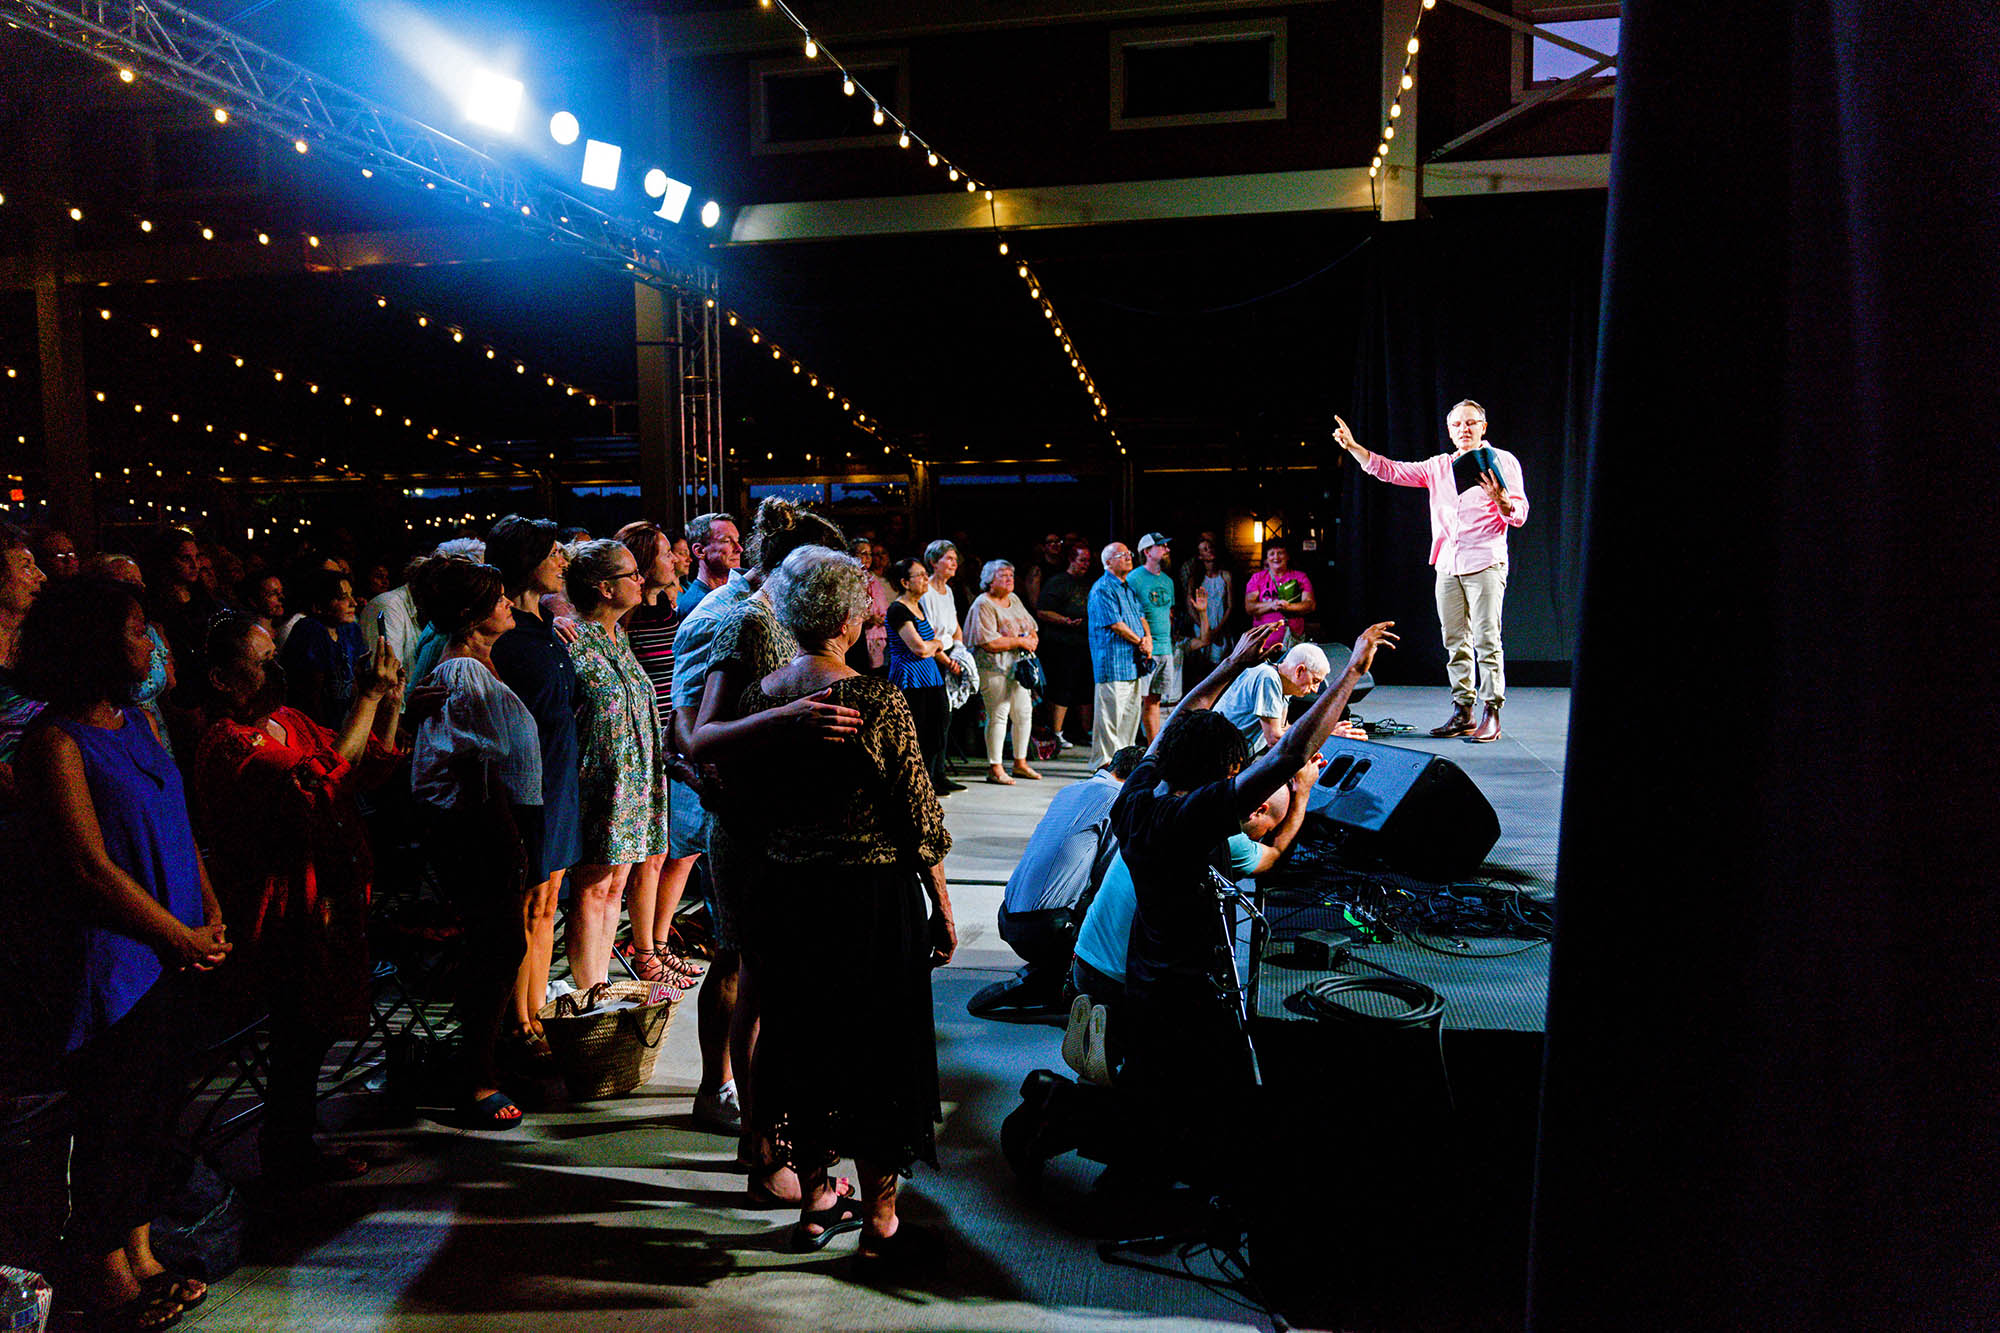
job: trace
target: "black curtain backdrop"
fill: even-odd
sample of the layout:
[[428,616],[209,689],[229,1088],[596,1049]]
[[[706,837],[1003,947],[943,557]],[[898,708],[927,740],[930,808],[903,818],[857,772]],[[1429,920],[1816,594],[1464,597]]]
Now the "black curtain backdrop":
[[2000,16],[1972,0],[1812,0],[1720,7],[1628,0],[1623,16],[1600,372],[1588,472],[1586,533],[1530,1282],[1535,1329],[1965,1329],[2000,1327],[1996,1205],[2000,908],[2000,723],[1986,686],[1996,636],[1993,383],[2000,366]]
[[[1357,297],[1353,383],[1335,408],[1367,447],[1397,459],[1418,460],[1448,449],[1443,422],[1452,404],[1469,397],[1488,408],[1490,441],[1519,456],[1531,507],[1527,524],[1511,533],[1505,640],[1513,683],[1565,683],[1573,654],[1589,397],[1595,370],[1604,220],[1602,197],[1571,196],[1517,201],[1484,200],[1430,220],[1384,225],[1372,237]],[[1383,681],[1444,684],[1444,658],[1434,603],[1427,493],[1370,479],[1334,448],[1328,462],[1338,469],[1337,601],[1323,604],[1331,633],[1345,638],[1374,620],[1396,620],[1404,645],[1377,668]]]

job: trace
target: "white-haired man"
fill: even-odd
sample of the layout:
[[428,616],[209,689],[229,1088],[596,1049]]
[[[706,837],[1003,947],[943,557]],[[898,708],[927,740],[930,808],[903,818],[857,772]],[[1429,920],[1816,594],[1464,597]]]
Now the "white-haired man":
[[1102,550],[1104,572],[1091,588],[1087,604],[1088,638],[1095,684],[1092,765],[1095,769],[1109,762],[1116,751],[1134,742],[1138,731],[1143,684],[1151,669],[1155,649],[1142,603],[1126,581],[1134,566],[1133,553],[1122,543],[1113,541]]
[[[1241,732],[1251,758],[1278,744],[1288,726],[1288,699],[1317,694],[1330,672],[1330,662],[1324,650],[1314,643],[1295,644],[1278,663],[1261,663],[1245,670],[1229,687],[1215,708]],[[1365,738],[1365,733],[1343,721],[1335,725],[1334,735],[1358,739]]]
[[[1496,468],[1482,468],[1472,484],[1461,488],[1454,464],[1463,456],[1486,446],[1487,414],[1483,407],[1467,398],[1452,406],[1445,424],[1454,451],[1414,463],[1390,460],[1361,446],[1345,422],[1336,416],[1335,439],[1371,475],[1394,484],[1427,488],[1433,541],[1429,559],[1436,569],[1435,592],[1454,706],[1452,717],[1429,733],[1435,737],[1461,737],[1477,743],[1501,739],[1500,711],[1505,695],[1502,613],[1508,566],[1507,531],[1525,523],[1529,506],[1519,462],[1508,450],[1490,448]],[[1472,715],[1474,702],[1483,703],[1483,714],[1475,727]]]

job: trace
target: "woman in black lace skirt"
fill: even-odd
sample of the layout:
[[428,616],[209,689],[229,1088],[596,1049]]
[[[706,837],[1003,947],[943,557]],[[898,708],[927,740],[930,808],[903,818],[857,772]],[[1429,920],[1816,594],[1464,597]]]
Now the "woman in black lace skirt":
[[[769,585],[778,615],[801,645],[796,658],[745,687],[740,706],[745,717],[810,696],[860,712],[859,731],[834,745],[808,727],[784,730],[758,753],[757,836],[774,871],[761,882],[757,914],[767,958],[754,1120],[800,1177],[803,1203],[793,1245],[817,1249],[838,1232],[861,1229],[861,1254],[874,1260],[909,1255],[914,1242],[896,1216],[897,1181],[918,1159],[935,1165],[934,1125],[940,1117],[930,972],[950,959],[957,941],[941,862],[951,845],[907,705],[895,685],[855,672],[844,659],[863,631],[869,608],[865,571],[850,555],[812,546],[789,555]],[[827,1178],[830,1165],[844,1155],[854,1158],[861,1182],[859,1200],[840,1198]]]

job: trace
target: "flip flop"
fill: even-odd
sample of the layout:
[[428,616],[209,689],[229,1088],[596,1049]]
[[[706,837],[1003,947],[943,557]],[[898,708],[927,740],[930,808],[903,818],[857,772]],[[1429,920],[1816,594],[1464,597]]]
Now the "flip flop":
[[[822,1250],[835,1235],[860,1230],[864,1224],[861,1205],[850,1198],[842,1196],[829,1208],[801,1212],[801,1221],[793,1226],[790,1236],[790,1248],[795,1252],[813,1252]],[[817,1232],[807,1230],[808,1225],[821,1227]]]
[[518,1112],[517,1104],[503,1092],[496,1092],[476,1101],[462,1104],[457,1112],[461,1123],[465,1128],[485,1130],[510,1130],[518,1127],[523,1118],[519,1113],[509,1118],[502,1113],[511,1107]]
[[170,1299],[150,1292],[143,1288],[138,1295],[116,1306],[87,1313],[83,1327],[102,1333],[149,1333],[174,1326],[182,1320],[185,1307]]

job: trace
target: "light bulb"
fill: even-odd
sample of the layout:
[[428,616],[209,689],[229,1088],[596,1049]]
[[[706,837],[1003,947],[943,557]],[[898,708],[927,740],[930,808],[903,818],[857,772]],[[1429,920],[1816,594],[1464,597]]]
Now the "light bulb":
[[136,75],[130,68],[119,68],[118,75],[120,81],[129,84],[135,81]]
[[1003,240],[998,244],[998,252],[1003,256],[1009,253],[1009,248],[1008,243]]
[[938,154],[933,150],[927,152],[927,164],[933,167],[937,166],[939,161]]
[[230,114],[226,109],[218,107],[214,109],[213,116],[216,122],[220,124],[227,124],[230,118]]
[[74,222],[80,222],[83,217],[82,211],[76,207],[69,208],[69,217]]
[[1395,128],[1393,125],[1385,128],[1383,137],[1385,142],[1391,140],[1395,137]]
[[948,179],[953,182],[960,180],[960,172],[955,166],[948,169]]
[[843,76],[842,94],[848,96],[853,96],[855,92],[855,86],[854,82],[850,76]]
[[214,240],[214,232],[212,228],[204,226],[201,229],[201,235],[204,240]]
[[298,139],[294,141],[294,147],[296,152],[302,155],[308,153],[308,143],[303,139]]
[[899,148],[907,149],[910,146],[911,140],[907,130],[903,130],[899,135],[898,144]]
[[806,58],[811,59],[818,58],[819,49],[815,40],[808,36],[805,43],[804,51]]
[[1390,111],[1390,116],[1392,119],[1399,118],[1402,113],[1402,109],[1400,101],[1392,104]]
[[142,232],[150,233],[153,229],[150,221],[142,219],[139,225]]
[[1413,76],[1406,72],[1402,77],[1401,82],[1401,87],[1405,90],[1409,90],[1413,88],[1414,84],[1414,80]]
[[1413,35],[1408,41],[1406,49],[1409,54],[1414,55],[1418,53],[1419,49],[1419,39]]
[[872,116],[872,121],[874,125],[879,126],[884,125],[886,118],[884,112],[878,103],[874,108]]

